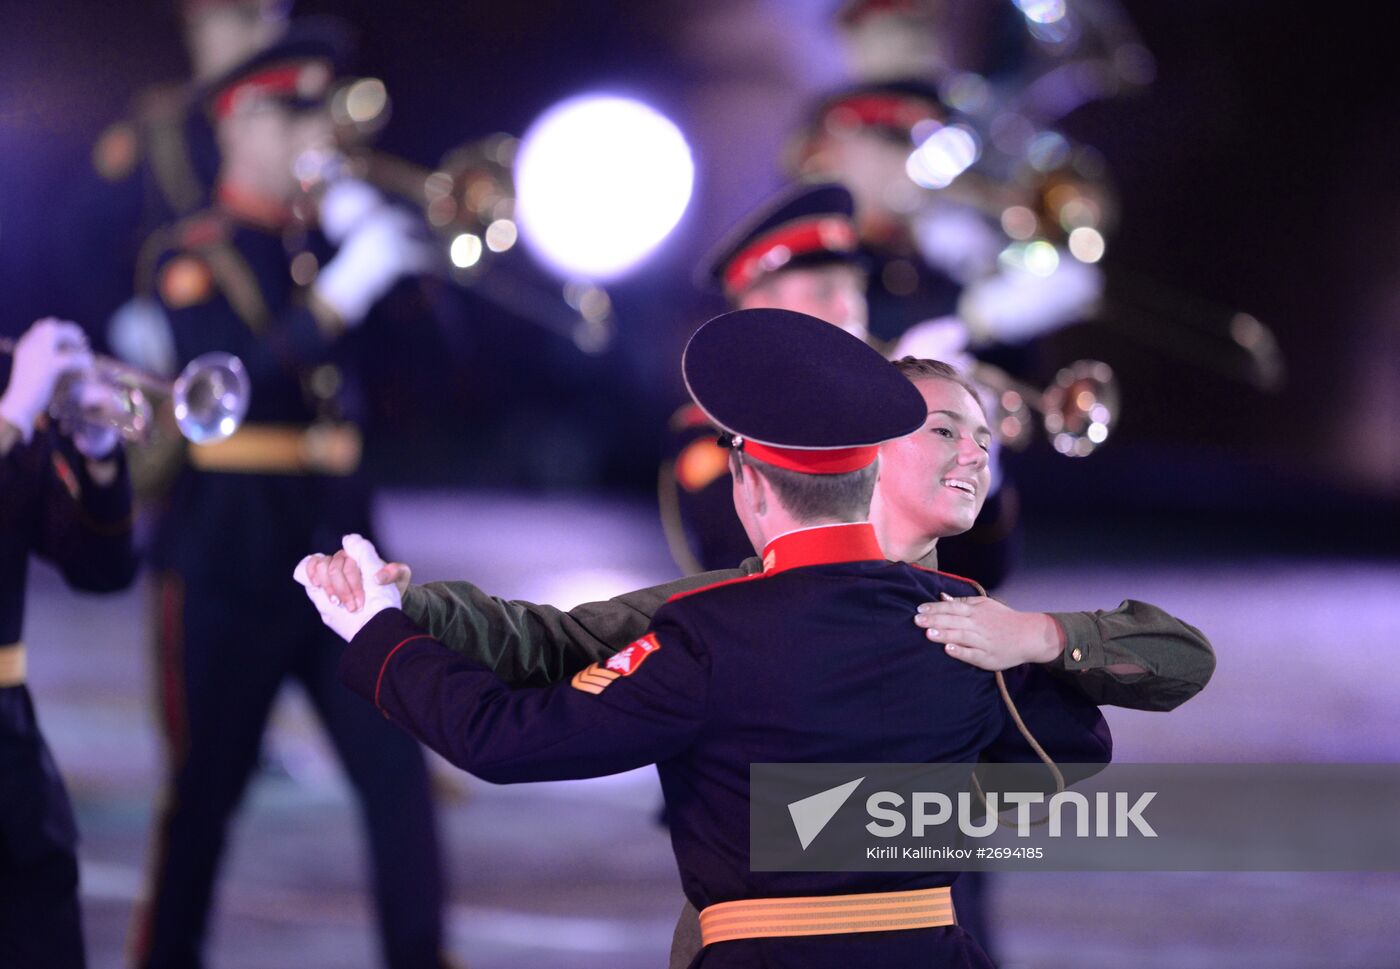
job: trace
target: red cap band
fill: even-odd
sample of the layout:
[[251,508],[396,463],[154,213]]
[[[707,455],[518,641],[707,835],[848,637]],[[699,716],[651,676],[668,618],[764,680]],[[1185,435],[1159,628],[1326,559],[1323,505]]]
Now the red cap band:
[[865,127],[880,126],[907,132],[922,120],[944,120],[935,106],[925,99],[913,96],[894,94],[865,94],[839,100],[824,111],[822,122],[830,130],[853,130]]
[[877,457],[879,446],[873,445],[839,449],[815,450],[775,447],[744,439],[742,452],[762,462],[784,469],[809,474],[838,474],[856,471],[869,466]]
[[762,236],[730,260],[723,274],[724,290],[732,296],[745,290],[762,275],[780,269],[797,256],[815,252],[849,253],[855,251],[858,239],[854,225],[844,217],[825,215],[790,222]]
[[331,76],[328,66],[320,61],[275,65],[238,80],[220,92],[214,102],[212,110],[215,118],[222,118],[231,114],[239,102],[251,94],[289,94],[315,98],[323,95]]

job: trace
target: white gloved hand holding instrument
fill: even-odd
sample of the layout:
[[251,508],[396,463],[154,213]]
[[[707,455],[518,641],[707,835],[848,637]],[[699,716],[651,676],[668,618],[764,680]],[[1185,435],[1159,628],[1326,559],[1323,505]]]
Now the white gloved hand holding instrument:
[[0,416],[14,427],[27,444],[32,438],[36,421],[49,405],[59,380],[66,374],[92,367],[93,359],[84,331],[75,323],[46,317],[34,323],[16,342],[13,352],[14,359],[9,382],[0,398]]
[[352,328],[364,321],[373,305],[403,278],[436,272],[441,268],[442,255],[429,239],[419,219],[387,201],[376,189],[357,179],[341,178],[328,185],[321,200],[319,214],[322,228],[328,239],[339,247],[336,255],[327,262],[312,285],[312,293]]

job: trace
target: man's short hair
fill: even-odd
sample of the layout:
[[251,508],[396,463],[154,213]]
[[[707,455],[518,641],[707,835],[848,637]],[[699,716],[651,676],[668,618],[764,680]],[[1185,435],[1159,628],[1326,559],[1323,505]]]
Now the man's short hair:
[[758,472],[772,487],[783,507],[800,523],[826,521],[862,521],[867,520],[877,475],[878,461],[856,471],[837,474],[809,474],[780,468],[737,451],[737,475],[742,476],[745,467]]

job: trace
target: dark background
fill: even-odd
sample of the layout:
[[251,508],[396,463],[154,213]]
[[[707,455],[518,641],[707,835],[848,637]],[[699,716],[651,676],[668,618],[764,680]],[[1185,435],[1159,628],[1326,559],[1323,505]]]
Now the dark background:
[[[1067,523],[1108,518],[1157,529],[1169,518],[1286,545],[1344,544],[1384,553],[1395,552],[1400,496],[1400,258],[1400,126],[1396,125],[1393,41],[1370,4],[1125,3],[1157,65],[1156,81],[1143,93],[1085,106],[1065,121],[1064,130],[1104,153],[1120,196],[1123,213],[1104,266],[1164,291],[1164,318],[1188,312],[1202,322],[1245,309],[1274,328],[1290,368],[1285,389],[1269,395],[1148,349],[1112,320],[1081,325],[1043,342],[1040,378],[1077,356],[1097,356],[1113,364],[1124,385],[1123,415],[1113,442],[1088,460],[1064,460],[1040,442],[1012,461],[1033,517]],[[360,29],[359,71],[384,78],[395,101],[380,147],[429,165],[454,146],[502,129],[518,134],[550,103],[588,88],[641,95],[680,124],[697,156],[697,191],[676,233],[639,271],[610,287],[618,312],[618,338],[606,353],[588,357],[567,341],[464,294],[461,330],[411,329],[384,344],[376,433],[380,476],[399,484],[647,490],[653,483],[661,428],[682,395],[677,366],[683,339],[719,304],[689,287],[690,268],[720,230],[781,182],[775,155],[811,95],[841,78],[831,47],[802,47],[821,30],[829,3],[532,0],[525,3],[298,2],[297,13],[336,13]],[[113,285],[98,249],[78,237],[101,237],[107,213],[89,163],[92,143],[143,85],[188,75],[172,4],[6,3],[0,11],[0,333],[15,335],[40,314],[74,315],[99,332],[92,308]],[[114,218],[112,245],[133,245]],[[755,23],[782,43],[766,52]],[[754,93],[716,110],[728,90]]]

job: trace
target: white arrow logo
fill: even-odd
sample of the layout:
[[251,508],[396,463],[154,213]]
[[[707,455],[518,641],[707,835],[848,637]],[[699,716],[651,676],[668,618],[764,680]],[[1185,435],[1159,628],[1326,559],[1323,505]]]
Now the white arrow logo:
[[847,783],[790,803],[788,808],[804,851],[815,839],[865,778],[861,777]]

